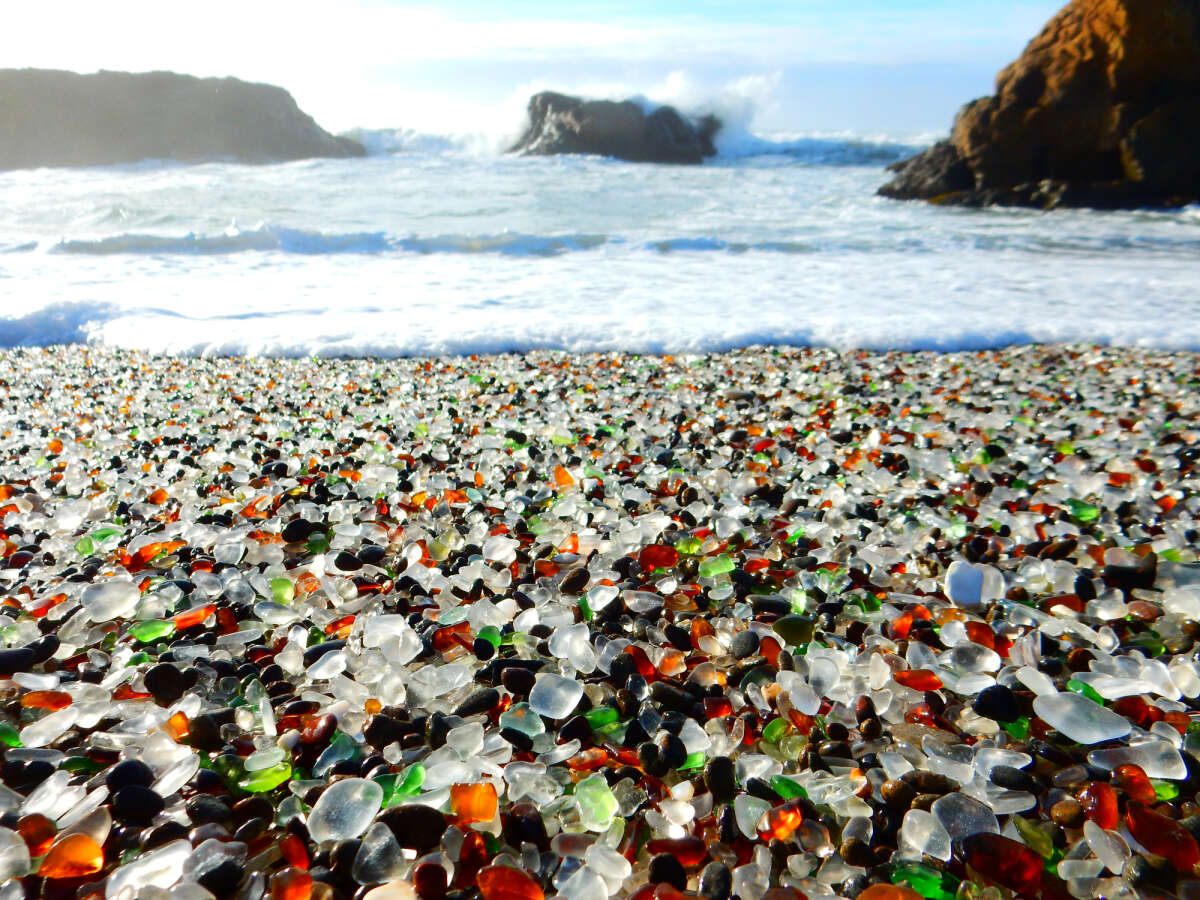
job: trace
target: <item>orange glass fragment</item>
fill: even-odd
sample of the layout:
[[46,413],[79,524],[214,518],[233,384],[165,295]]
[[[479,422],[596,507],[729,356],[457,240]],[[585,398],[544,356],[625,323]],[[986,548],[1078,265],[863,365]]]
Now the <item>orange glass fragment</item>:
[[310,572],[306,572],[297,579],[294,584],[294,593],[298,596],[306,596],[317,590],[320,586],[320,580]]
[[495,817],[498,810],[498,798],[496,788],[489,782],[472,784],[456,784],[451,786],[450,793],[451,807],[460,826],[478,822],[491,822]]
[[802,798],[796,798],[765,812],[759,826],[759,835],[764,840],[775,838],[785,841],[789,839],[803,821],[803,815],[800,804]]
[[639,554],[639,563],[643,571],[650,572],[657,568],[671,568],[678,562],[679,554],[674,548],[663,545],[651,544],[643,548]]
[[558,464],[554,470],[554,478],[556,486],[560,488],[570,487],[576,483],[566,468]]
[[974,621],[965,623],[966,633],[970,641],[981,645],[993,650],[996,649],[995,635],[991,627],[984,622]]
[[778,640],[769,635],[761,639],[759,647],[759,652],[767,661],[773,667],[778,667],[778,659],[779,655],[782,650],[782,646]]
[[454,648],[461,646],[455,639],[455,635],[466,637],[470,634],[470,626],[468,622],[464,621],[440,628],[433,633],[432,642],[434,649],[443,653]]
[[1151,805],[1157,801],[1156,792],[1144,770],[1136,764],[1124,764],[1116,767],[1113,771],[1111,782],[1113,786],[1123,789],[1130,799],[1144,804]]
[[941,679],[930,670],[924,669],[898,671],[893,673],[893,678],[897,683],[915,690],[927,691],[940,689],[943,685]]
[[147,502],[153,505],[162,505],[167,502],[169,496],[165,490],[160,488],[152,492],[147,498]]
[[570,769],[578,771],[589,771],[600,767],[606,764],[608,760],[608,755],[604,750],[597,748],[589,748],[567,760],[567,765]]
[[139,700],[147,700],[151,698],[151,694],[134,690],[128,683],[121,685],[112,693],[112,701]]
[[719,718],[731,715],[733,711],[732,703],[727,697],[707,697],[702,700],[702,706],[705,714],[708,719]]
[[47,852],[57,834],[55,824],[42,814],[35,813],[23,816],[18,820],[17,831],[25,842],[32,857],[41,856]]
[[59,439],[55,438],[48,442],[47,447],[48,454],[60,454],[63,450],[63,442]]
[[715,635],[715,630],[711,624],[701,617],[696,617],[691,620],[690,628],[692,641],[694,645],[699,646],[699,639],[702,637]]
[[48,612],[56,606],[66,601],[67,597],[66,593],[59,593],[48,598],[29,610],[30,614],[38,618],[44,617]]
[[876,884],[870,886],[858,895],[858,900],[923,900],[922,895],[909,888],[895,885],[881,884]]
[[177,712],[170,716],[166,724],[167,731],[178,741],[186,738],[190,732],[189,721],[186,715],[182,712]]
[[479,870],[477,877],[477,885],[484,900],[545,900],[544,891],[530,876],[512,867],[500,865],[493,865]]
[[71,704],[72,700],[71,695],[60,691],[47,690],[45,691],[32,691],[21,698],[21,707],[42,709],[57,711],[65,708]]
[[104,864],[104,855],[102,849],[90,835],[76,833],[67,836],[52,846],[37,870],[37,874],[48,879],[75,878],[90,875],[100,871]]
[[207,604],[180,613],[174,617],[173,621],[176,629],[181,630],[198,625],[202,625],[208,617],[216,612],[216,608],[215,604]]
[[289,833],[279,842],[280,852],[286,861],[295,868],[307,871],[311,863],[304,842],[297,835]]
[[293,867],[284,869],[272,876],[270,884],[270,894],[271,900],[309,900],[312,891],[313,879],[305,870]]

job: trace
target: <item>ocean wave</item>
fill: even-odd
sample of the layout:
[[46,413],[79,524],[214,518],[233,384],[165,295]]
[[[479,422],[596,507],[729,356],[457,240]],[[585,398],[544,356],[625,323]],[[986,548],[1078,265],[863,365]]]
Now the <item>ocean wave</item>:
[[368,156],[389,156],[414,154],[433,155],[468,155],[473,156],[492,155],[499,151],[500,141],[494,136],[482,133],[444,134],[425,132],[409,128],[368,129],[356,128],[342,134],[364,145]]
[[[1039,255],[1134,251],[1165,255],[1192,255],[1200,253],[1200,238],[1187,236],[1063,233],[1052,234],[996,233],[966,230],[952,234],[897,233],[811,236],[806,239],[750,241],[710,234],[679,235],[639,240],[620,235],[596,233],[533,234],[507,231],[493,234],[452,234],[398,237],[381,232],[333,233],[266,225],[251,229],[236,229],[212,235],[192,234],[176,236],[130,233],[95,239],[65,239],[45,247],[49,253],[92,256],[140,255],[145,256],[205,255],[218,256],[245,253],[276,253],[301,256],[407,254],[430,255],[450,254],[523,257],[550,257],[594,251],[606,247],[625,254],[721,253],[731,255],[758,253],[792,255],[893,253],[897,251],[924,253],[965,250],[999,253],[1014,251]],[[37,241],[0,246],[0,253],[30,252],[38,247]]]
[[127,254],[158,255],[186,254],[191,255],[224,255],[250,251],[265,252],[273,251],[303,255],[368,254],[384,252],[393,247],[384,233],[353,233],[333,234],[274,226],[264,226],[255,229],[233,230],[222,234],[171,236],[131,233],[90,240],[63,240],[51,246],[51,252],[66,254],[99,256]]
[[215,235],[164,236],[143,234],[122,234],[91,240],[62,240],[50,247],[50,252],[72,255],[227,255],[246,252],[278,252],[305,256],[351,254],[373,255],[388,252],[482,254],[526,256],[550,256],[593,249],[609,242],[608,236],[591,234],[535,235],[508,232],[492,235],[451,235],[393,238],[381,232],[329,233],[273,226],[261,226],[253,229],[235,230]]
[[[731,126],[720,132],[716,138],[717,156],[710,164],[728,164],[761,157],[772,157],[799,165],[846,166],[872,166],[883,167],[916,154],[931,143],[932,139],[906,140],[884,136],[826,135],[764,135]],[[488,134],[438,134],[403,128],[388,129],[354,129],[343,135],[363,143],[370,156],[424,155],[429,156],[490,156],[503,154],[503,142]]]
[[797,164],[817,166],[863,166],[884,167],[920,152],[928,144],[922,141],[908,142],[885,137],[869,138],[854,136],[810,136],[768,137],[746,132],[718,135],[716,143],[718,151],[717,161],[735,162],[760,157],[780,157]]
[[115,306],[76,301],[54,303],[21,316],[0,318],[0,348],[36,347],[85,342],[91,339],[95,328],[119,314]]

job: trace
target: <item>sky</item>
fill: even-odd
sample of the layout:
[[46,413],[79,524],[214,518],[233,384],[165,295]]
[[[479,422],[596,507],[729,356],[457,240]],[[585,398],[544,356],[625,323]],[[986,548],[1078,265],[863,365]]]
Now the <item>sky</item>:
[[404,128],[437,133],[516,133],[528,95],[543,88],[610,98],[639,95],[697,112],[712,110],[756,131],[843,131],[912,134],[946,131],[959,104],[990,91],[995,72],[1014,58],[1061,4],[1056,0],[741,0],[546,2],[542,0],[443,0],[437,3],[307,0],[211,0],[201,3],[61,0],[6,9],[0,56],[3,66],[62,68],[78,71],[163,69],[205,76],[232,76],[284,85],[319,123],[336,132],[355,127]]

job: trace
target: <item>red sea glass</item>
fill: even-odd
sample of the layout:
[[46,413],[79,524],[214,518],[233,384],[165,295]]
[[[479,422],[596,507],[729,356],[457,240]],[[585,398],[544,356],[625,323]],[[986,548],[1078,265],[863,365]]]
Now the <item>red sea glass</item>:
[[1077,798],[1083,809],[1086,818],[1092,821],[1105,830],[1113,830],[1117,828],[1119,821],[1119,813],[1116,793],[1110,785],[1102,782],[1096,782],[1087,785],[1079,791]]
[[899,671],[894,673],[893,677],[896,682],[911,689],[922,691],[939,690],[943,685],[942,680],[930,670],[924,669],[915,670]]
[[979,833],[963,839],[963,851],[964,861],[983,876],[1023,896],[1035,897],[1042,887],[1043,860],[1038,854],[1023,844],[998,834],[990,833]]
[[484,900],[544,900],[544,893],[540,886],[527,874],[509,866],[493,865],[479,871],[476,884]]
[[639,564],[644,572],[650,572],[657,568],[671,568],[678,562],[679,554],[674,548],[663,545],[652,544],[643,548],[639,555]]
[[1113,772],[1112,779],[1113,784],[1125,791],[1130,799],[1143,804],[1154,804],[1157,799],[1154,788],[1144,770],[1136,764],[1124,764],[1116,767]]
[[647,844],[647,849],[651,854],[656,855],[665,853],[674,856],[684,867],[691,867],[699,864],[708,858],[708,848],[706,843],[698,837],[685,837],[677,839],[660,839],[652,840]]
[[1189,872],[1200,860],[1200,846],[1187,830],[1176,822],[1151,810],[1141,803],[1132,800],[1127,803],[1125,818],[1130,832],[1136,840],[1152,853],[1165,859],[1180,872]]

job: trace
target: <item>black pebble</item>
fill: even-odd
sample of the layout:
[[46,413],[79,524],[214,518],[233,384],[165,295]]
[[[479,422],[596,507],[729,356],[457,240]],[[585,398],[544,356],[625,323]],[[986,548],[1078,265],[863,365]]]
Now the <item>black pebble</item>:
[[666,883],[681,891],[685,890],[687,885],[687,873],[683,866],[675,856],[664,853],[653,857],[649,863],[648,872],[648,881],[653,884]]
[[113,795],[110,807],[113,815],[117,820],[144,826],[150,824],[156,815],[162,812],[165,807],[165,802],[162,797],[148,787],[137,785],[129,785],[122,788]]
[[743,659],[754,655],[758,650],[760,643],[759,636],[755,631],[748,629],[734,635],[730,645],[730,651],[737,659]]
[[218,863],[199,874],[195,881],[218,897],[231,896],[241,881],[245,872],[243,866],[233,859],[225,858]]
[[686,747],[680,738],[668,732],[659,737],[656,742],[659,748],[659,756],[665,766],[670,770],[678,769],[686,761],[687,753]]
[[37,661],[37,653],[29,647],[0,649],[0,676],[9,677],[16,673],[29,671]]
[[282,530],[281,534],[284,540],[289,543],[294,543],[307,540],[315,527],[319,527],[308,521],[308,520],[302,519],[295,519],[287,523]]
[[566,721],[558,733],[557,741],[562,744],[575,739],[585,742],[591,738],[592,730],[590,725],[585,717],[581,715],[577,715]]
[[494,688],[484,688],[474,692],[464,699],[453,711],[453,715],[465,717],[487,712],[499,702],[500,696],[499,691]]
[[163,845],[172,841],[188,837],[188,829],[184,824],[169,820],[163,823],[145,831],[140,838],[139,845],[144,852]]
[[1017,768],[1010,766],[1000,765],[993,768],[990,775],[990,780],[998,786],[1011,790],[1024,791],[1032,793],[1039,793],[1037,782],[1027,773]]
[[652,777],[661,778],[666,776],[670,770],[660,753],[659,747],[653,742],[644,742],[637,748],[637,752],[641,768]]
[[343,550],[339,552],[335,558],[335,564],[337,568],[343,571],[355,571],[359,570],[363,567],[363,563],[358,557],[353,554]]
[[503,686],[515,697],[522,699],[526,698],[534,685],[536,678],[535,673],[528,669],[516,667],[508,667],[503,670],[500,680]]
[[705,778],[709,789],[716,803],[727,803],[731,802],[736,792],[736,785],[734,764],[730,758],[725,756],[716,756],[711,759],[705,768]]
[[194,825],[199,825],[212,823],[221,824],[232,821],[232,811],[224,802],[217,798],[207,795],[197,795],[187,802],[185,809],[188,817]]
[[179,700],[187,688],[186,678],[183,672],[170,663],[159,663],[148,670],[143,677],[146,688],[153,696],[155,701],[159,706],[167,707]]
[[989,687],[980,692],[972,703],[972,708],[977,714],[1003,723],[1015,721],[1020,716],[1020,709],[1016,698],[1012,691],[1006,686],[997,684]]
[[113,795],[126,786],[136,786],[148,788],[155,782],[155,776],[149,766],[139,760],[133,759],[127,759],[116,764],[109,769],[105,776],[105,784]]
[[364,737],[367,743],[374,748],[381,749],[395,742],[402,740],[405,736],[414,732],[414,726],[408,722],[403,722],[381,713],[373,716],[364,729]]
[[389,827],[401,848],[428,851],[439,845],[447,826],[444,815],[436,809],[425,805],[415,804],[389,808],[382,812],[376,819]]
[[310,666],[323,656],[328,653],[343,649],[346,645],[346,640],[336,640],[332,641],[326,641],[306,648],[303,654],[303,663],[305,667]]

